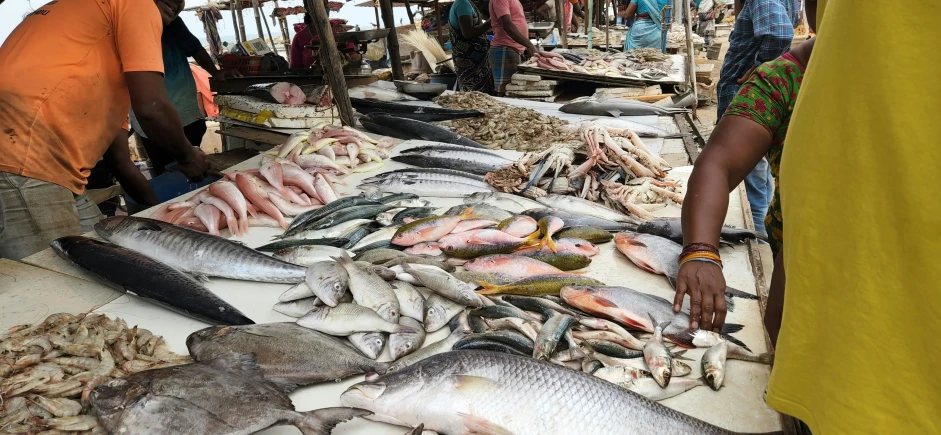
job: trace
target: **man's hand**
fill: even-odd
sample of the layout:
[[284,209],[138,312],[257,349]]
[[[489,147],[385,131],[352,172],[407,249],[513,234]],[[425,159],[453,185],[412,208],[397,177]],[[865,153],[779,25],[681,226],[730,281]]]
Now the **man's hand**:
[[210,171],[210,163],[207,157],[203,151],[196,147],[192,147],[188,157],[185,161],[178,161],[179,170],[192,182],[200,182]]
[[715,264],[699,261],[688,261],[681,266],[677,278],[676,292],[674,300],[674,312],[681,311],[685,295],[690,294],[690,327],[694,329],[700,329],[720,332],[724,324],[727,311],[725,296],[726,283],[721,268]]
[[212,79],[219,81],[224,81],[229,78],[243,77],[243,75],[238,71],[234,69],[221,69],[215,71],[212,75]]

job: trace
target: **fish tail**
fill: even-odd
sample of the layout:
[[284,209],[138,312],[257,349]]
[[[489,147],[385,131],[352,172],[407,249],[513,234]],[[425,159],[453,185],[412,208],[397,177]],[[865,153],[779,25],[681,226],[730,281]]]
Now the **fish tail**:
[[351,265],[353,264],[353,260],[345,250],[341,251],[340,255],[335,257],[330,257],[334,260],[341,265]]
[[339,423],[351,420],[352,418],[368,416],[373,413],[369,411],[355,408],[345,407],[335,407],[318,409],[306,412],[300,412],[298,418],[294,423],[297,428],[305,435],[329,435],[332,431]]
[[[752,352],[751,351],[746,344],[737,338],[732,336],[725,333],[724,333],[722,334],[721,334],[724,339],[741,347],[750,352]],[[772,354],[772,358],[773,360],[773,356]]]
[[484,281],[478,280],[475,282],[483,288],[477,291],[478,294],[482,295],[501,294],[501,286],[496,284],[491,283]]

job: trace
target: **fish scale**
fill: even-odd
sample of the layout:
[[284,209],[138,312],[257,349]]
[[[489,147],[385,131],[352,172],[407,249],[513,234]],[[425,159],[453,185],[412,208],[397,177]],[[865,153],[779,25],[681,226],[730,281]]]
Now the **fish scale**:
[[716,435],[730,432],[646,399],[613,384],[587,374],[528,358],[491,352],[464,350],[437,355],[406,368],[351,387],[341,397],[341,404],[373,411],[371,419],[381,421],[385,416],[412,426],[424,423],[425,428],[444,433],[468,433],[468,422],[460,414],[467,414],[495,426],[492,433],[502,433],[497,428],[516,435],[591,434],[689,434]]

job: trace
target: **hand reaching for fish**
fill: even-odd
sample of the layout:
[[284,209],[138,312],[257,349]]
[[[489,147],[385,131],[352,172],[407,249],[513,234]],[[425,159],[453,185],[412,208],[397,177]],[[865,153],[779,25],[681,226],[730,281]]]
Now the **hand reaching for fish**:
[[716,332],[720,332],[725,322],[727,307],[725,297],[726,283],[720,267],[711,263],[696,261],[690,261],[682,265],[677,276],[676,291],[674,302],[674,312],[681,312],[684,297],[688,294],[690,298],[690,327],[694,329],[702,329]]

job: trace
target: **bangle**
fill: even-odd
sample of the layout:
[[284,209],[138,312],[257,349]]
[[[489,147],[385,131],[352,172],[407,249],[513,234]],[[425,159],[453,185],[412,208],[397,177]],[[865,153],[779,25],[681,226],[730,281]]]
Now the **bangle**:
[[678,263],[681,265],[689,261],[707,261],[712,262],[722,267],[722,262],[720,256],[717,254],[709,251],[703,250],[698,251],[686,252],[679,257]]
[[719,262],[716,261],[712,259],[704,258],[692,258],[684,261],[680,262],[680,267],[681,265],[687,262],[697,261],[710,263],[714,264],[722,269],[723,269],[723,265]]
[[681,253],[681,257],[686,254],[692,252],[704,251],[713,253],[719,256],[719,250],[716,246],[706,243],[690,243],[684,247]]

